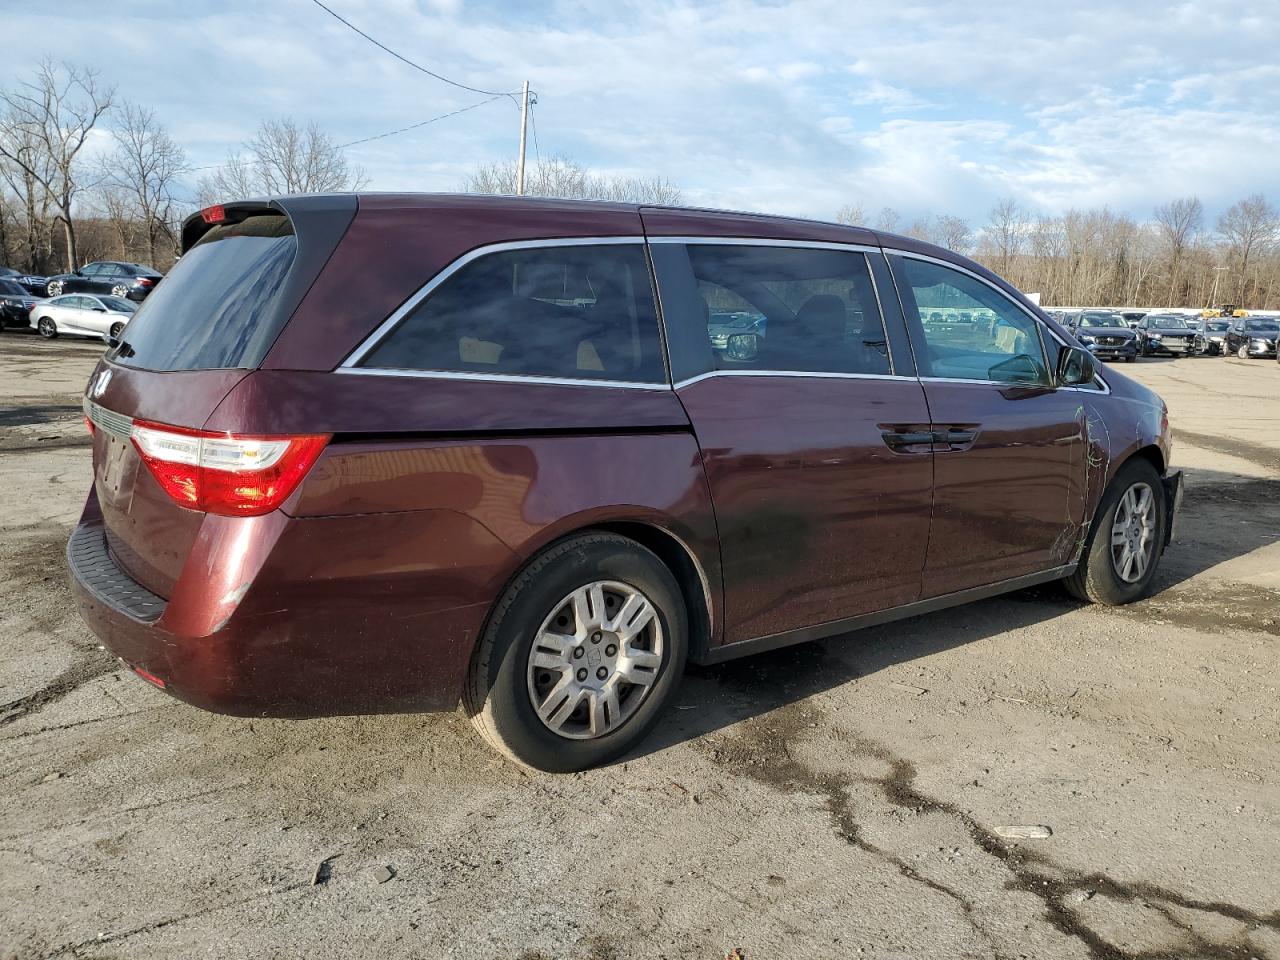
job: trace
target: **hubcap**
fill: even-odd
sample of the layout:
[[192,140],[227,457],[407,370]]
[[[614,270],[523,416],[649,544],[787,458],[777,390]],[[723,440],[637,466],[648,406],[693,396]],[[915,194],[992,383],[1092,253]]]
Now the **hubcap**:
[[569,739],[592,739],[613,731],[629,720],[653,686],[664,657],[664,636],[655,607],[640,590],[618,581],[597,581],[577,589],[557,603],[539,628],[530,652],[527,675],[529,697],[536,713],[549,730]]
[[1146,573],[1154,556],[1156,533],[1155,497],[1151,488],[1147,483],[1136,483],[1125,492],[1117,506],[1113,523],[1111,537],[1113,567],[1121,580],[1130,583],[1138,582]]

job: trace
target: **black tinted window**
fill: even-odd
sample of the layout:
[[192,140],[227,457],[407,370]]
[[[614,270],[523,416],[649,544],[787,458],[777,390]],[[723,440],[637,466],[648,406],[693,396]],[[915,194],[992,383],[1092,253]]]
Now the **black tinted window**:
[[363,367],[648,382],[662,382],[665,378],[652,286],[645,252],[640,244],[528,248],[486,255],[468,264],[446,279],[361,361]]
[[130,321],[125,343],[112,351],[112,358],[128,365],[157,370],[257,367],[288,319],[278,303],[296,253],[296,240],[289,219],[280,213],[248,217],[242,222],[215,226],[200,238],[156,287]]
[[720,370],[747,369],[810,372],[889,374],[890,366],[882,321],[865,255],[851,251],[746,245],[697,245],[687,247],[703,304],[715,367]]
[[0,279],[0,293],[17,296],[24,296],[28,295],[26,289],[14,281],[6,279]]

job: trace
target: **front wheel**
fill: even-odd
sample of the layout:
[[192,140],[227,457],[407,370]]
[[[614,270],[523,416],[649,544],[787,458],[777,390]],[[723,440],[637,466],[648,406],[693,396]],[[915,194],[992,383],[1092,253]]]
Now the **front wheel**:
[[1237,351],[1237,357],[1240,359],[1245,360],[1249,359],[1248,347],[1247,344],[1242,344]]
[[524,569],[502,595],[474,653],[462,702],[473,723],[493,747],[524,766],[550,772],[575,772],[609,762],[633,748],[648,733],[675,691],[687,659],[687,614],[678,583],[659,558],[638,543],[611,533],[578,535],[552,546]]
[[64,283],[61,281],[49,281],[46,286],[46,295],[49,297],[55,297],[61,295],[64,288]]
[[1067,589],[1079,599],[1107,605],[1122,605],[1138,600],[1150,593],[1166,539],[1168,519],[1165,488],[1154,467],[1146,459],[1134,459],[1124,464],[1104,494],[1096,512],[1076,571],[1064,580]]
[[43,337],[47,339],[52,339],[58,337],[58,331],[55,322],[50,318],[46,316],[38,319],[37,324],[38,333]]
[[109,330],[109,336],[114,339],[119,339],[120,335],[123,331],[125,325],[121,322],[117,322],[112,324]]

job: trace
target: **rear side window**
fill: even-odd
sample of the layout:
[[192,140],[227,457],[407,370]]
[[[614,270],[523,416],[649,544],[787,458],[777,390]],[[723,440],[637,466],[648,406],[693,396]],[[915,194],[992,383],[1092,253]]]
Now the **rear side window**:
[[533,248],[493,253],[479,258],[445,279],[360,361],[360,366],[385,369],[535,376],[577,379],[658,383],[666,379],[649,267],[642,245],[637,243]]
[[246,367],[257,367],[289,318],[280,301],[298,247],[290,220],[281,213],[253,215],[240,222],[215,226],[200,238],[156,287],[130,321],[125,342],[111,352],[111,359],[126,365],[161,371]]
[[715,369],[888,375],[891,371],[881,314],[865,255],[859,252],[814,248],[695,244],[687,248],[703,306]]

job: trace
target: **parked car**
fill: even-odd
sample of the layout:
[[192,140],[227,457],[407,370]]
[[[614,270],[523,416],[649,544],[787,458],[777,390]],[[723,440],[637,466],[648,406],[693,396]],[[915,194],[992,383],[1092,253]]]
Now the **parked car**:
[[1099,359],[1122,359],[1126,362],[1135,362],[1138,354],[1138,335],[1129,328],[1122,315],[1113,311],[1085,310],[1076,318],[1071,330],[1083,344]]
[[1280,334],[1280,321],[1251,317],[1235,318],[1230,324],[1225,339],[1225,349],[1227,353],[1233,353],[1241,359],[1247,359],[1253,357],[1275,357],[1277,353],[1277,338]]
[[1119,314],[1128,326],[1132,329],[1136,327],[1149,311],[1135,310],[1124,310],[1119,312]]
[[[968,258],[913,239],[790,219],[605,203],[474,196],[343,194],[224,204],[189,218],[182,230],[183,257],[93,371],[83,402],[92,430],[94,483],[67,550],[78,606],[94,633],[143,679],[192,704],[226,713],[291,717],[454,708],[459,701],[491,744],[523,764],[550,771],[579,770],[625,754],[661,719],[688,660],[710,664],[1051,581],[1100,604],[1124,604],[1149,594],[1176,515],[1182,475],[1170,470],[1167,408],[1155,392],[1107,369],[1011,286]],[[712,348],[706,304],[738,296],[768,320],[763,334],[742,333],[734,351]],[[987,335],[921,321],[944,304],[990,310],[997,320]]]
[[1226,355],[1226,337],[1231,324],[1228,320],[1208,318],[1193,322],[1197,331],[1194,343],[1195,353],[1202,355]]
[[38,301],[29,291],[14,280],[6,277],[0,279],[0,332],[7,327],[27,327],[29,323],[29,310]]
[[51,339],[63,334],[101,338],[118,337],[137,308],[132,301],[112,296],[92,296],[80,294],[69,294],[37,301],[30,309],[29,325],[43,337]]
[[29,293],[39,297],[44,297],[46,293],[47,278],[23,273],[13,268],[5,266],[0,266],[0,278],[7,279],[17,283]]
[[47,293],[51,298],[65,293],[79,292],[109,295],[141,302],[152,292],[164,276],[150,267],[132,263],[112,261],[99,261],[88,264],[71,274],[64,274],[47,278]]
[[1138,323],[1136,329],[1139,351],[1142,356],[1167,355],[1173,357],[1189,355],[1194,352],[1195,332],[1188,323],[1186,318],[1177,313],[1147,314]]

